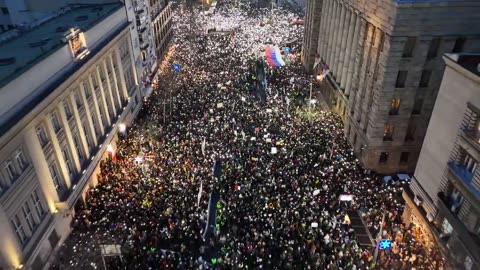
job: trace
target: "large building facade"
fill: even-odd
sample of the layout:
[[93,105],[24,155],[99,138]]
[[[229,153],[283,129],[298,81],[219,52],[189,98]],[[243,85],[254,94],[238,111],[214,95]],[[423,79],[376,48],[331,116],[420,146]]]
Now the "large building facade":
[[427,233],[431,226],[431,238],[435,238],[446,247],[454,265],[455,269],[464,269],[469,270],[480,269],[480,169],[477,165],[480,161],[480,54],[449,54],[444,57],[446,64],[446,69],[437,99],[427,131],[424,143],[410,188],[405,191],[403,195],[406,201],[404,216],[405,223],[415,223],[424,228]]
[[136,68],[138,72],[139,79],[142,83],[143,87],[142,95],[147,96],[152,89],[150,86],[155,79],[155,75],[159,68],[158,64],[164,54],[172,36],[172,23],[171,18],[173,14],[172,12],[171,5],[168,0],[130,0],[125,2],[127,12],[127,16],[132,22],[133,29],[132,37],[132,41],[134,48],[134,56]]
[[[321,91],[331,109],[339,114],[345,122],[345,133],[362,163],[367,167],[381,173],[404,172],[413,172],[415,167],[445,66],[440,56],[444,53],[472,51],[480,51],[480,28],[470,26],[480,24],[480,1],[436,1],[418,0],[414,1],[392,0],[312,0],[307,2],[307,11],[302,61],[309,72],[319,74],[324,67],[328,66],[330,73],[323,82],[319,83]],[[314,66],[317,58],[321,64]]]
[[107,156],[114,154],[118,133],[125,131],[141,108],[142,100],[138,77],[135,68],[131,38],[131,25],[121,2],[111,4],[71,6],[70,10],[37,26],[34,31],[24,32],[16,38],[0,44],[0,230],[2,237],[0,248],[0,269],[47,269],[57,248],[68,236],[71,230],[70,224],[75,213],[75,204],[82,199],[87,190],[96,184],[96,176],[99,172],[99,162]]

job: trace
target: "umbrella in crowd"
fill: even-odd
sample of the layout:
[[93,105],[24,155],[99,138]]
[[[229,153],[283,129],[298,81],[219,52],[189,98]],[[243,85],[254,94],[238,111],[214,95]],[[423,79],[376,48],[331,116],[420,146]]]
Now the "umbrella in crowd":
[[[299,60],[304,25],[290,23],[298,19],[297,15],[281,8],[274,10],[241,6],[232,1],[220,1],[212,15],[203,15],[194,4],[180,4],[174,11],[174,53],[161,66],[160,86],[145,103],[134,125],[119,139],[114,161],[110,158],[102,162],[97,186],[89,191],[85,204],[79,203],[73,225],[73,232],[62,248],[53,269],[104,269],[99,245],[120,245],[122,256],[104,258],[107,269],[372,269],[374,248],[360,246],[348,219],[347,210],[359,210],[374,238],[382,230],[382,239],[388,239],[392,246],[381,252],[375,269],[443,269],[443,260],[438,251],[428,245],[414,227],[404,227],[401,218],[402,210],[401,187],[386,183],[380,178],[363,170],[343,135],[343,125],[340,118],[331,112],[305,110],[309,80]],[[285,60],[286,66],[272,67],[263,63],[267,43]],[[347,205],[338,198],[346,193],[354,200]],[[234,29],[226,35],[208,29]],[[258,99],[258,92],[264,93],[264,102]]]

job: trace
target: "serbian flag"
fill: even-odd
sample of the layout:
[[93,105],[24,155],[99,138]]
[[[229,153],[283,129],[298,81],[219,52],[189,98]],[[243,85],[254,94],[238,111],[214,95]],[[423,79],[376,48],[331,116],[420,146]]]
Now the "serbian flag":
[[285,63],[282,58],[280,51],[280,50],[277,46],[273,46],[267,45],[263,48],[265,48],[265,54],[266,60],[269,65],[269,66],[274,67],[284,66],[286,64]]

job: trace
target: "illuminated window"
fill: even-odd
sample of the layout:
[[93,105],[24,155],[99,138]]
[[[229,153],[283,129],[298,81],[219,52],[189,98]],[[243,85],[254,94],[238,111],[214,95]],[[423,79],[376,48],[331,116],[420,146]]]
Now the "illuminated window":
[[384,132],[383,141],[391,141],[393,140],[393,136],[394,126],[389,124],[388,124],[384,126]]
[[397,115],[399,111],[400,101],[400,99],[398,98],[393,98],[391,102],[391,106],[389,114],[392,115]]

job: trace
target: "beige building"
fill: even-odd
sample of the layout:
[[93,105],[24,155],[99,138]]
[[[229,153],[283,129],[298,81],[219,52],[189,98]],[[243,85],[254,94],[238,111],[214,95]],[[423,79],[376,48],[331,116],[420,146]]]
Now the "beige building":
[[95,185],[100,160],[110,153],[114,154],[117,133],[125,130],[140,109],[142,100],[135,69],[131,36],[131,24],[127,18],[124,6],[120,2],[111,4],[73,6],[69,11],[52,18],[36,27],[34,31],[25,32],[16,38],[0,44],[0,230],[2,239],[0,246],[0,269],[47,269],[57,247],[67,238],[71,230],[70,224],[75,213],[74,207],[88,189]]
[[448,253],[452,258],[455,269],[480,269],[480,169],[478,165],[480,158],[480,54],[447,54],[444,59],[447,65],[431,118],[410,189],[405,191],[403,195],[407,203],[404,214],[404,219],[406,223],[412,222],[418,224],[427,231],[431,225],[434,229],[429,233],[448,249]]
[[[330,108],[341,116],[345,123],[345,133],[360,160],[367,167],[381,173],[406,172],[413,172],[415,167],[445,66],[440,56],[444,53],[476,51],[480,51],[480,28],[475,26],[480,24],[480,1],[432,0],[309,0],[307,4],[307,12],[302,60],[308,70],[318,74],[323,63],[330,68],[330,73],[320,85],[320,89]],[[322,60],[313,71],[315,59]]]

